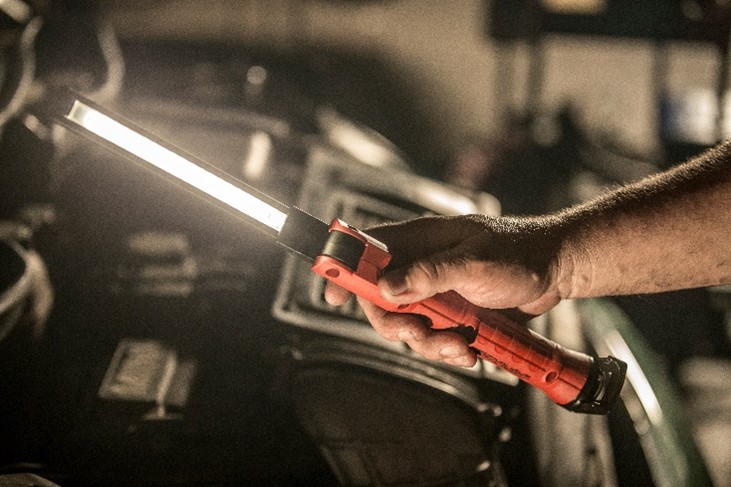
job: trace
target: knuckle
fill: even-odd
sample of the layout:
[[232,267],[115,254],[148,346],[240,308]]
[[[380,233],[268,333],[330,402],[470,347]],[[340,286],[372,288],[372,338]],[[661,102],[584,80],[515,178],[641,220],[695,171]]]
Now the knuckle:
[[419,261],[415,263],[412,269],[412,273],[414,277],[419,278],[419,277],[424,278],[429,281],[438,280],[442,272],[441,265],[434,262],[427,260]]

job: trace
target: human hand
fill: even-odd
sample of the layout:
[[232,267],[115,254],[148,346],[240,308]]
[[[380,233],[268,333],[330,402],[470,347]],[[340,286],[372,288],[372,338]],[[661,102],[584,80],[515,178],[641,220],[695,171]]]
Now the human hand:
[[[452,290],[477,306],[496,309],[516,308],[523,313],[534,315],[547,311],[560,300],[557,283],[559,238],[544,220],[521,218],[498,218],[471,215],[454,217],[426,217],[369,229],[367,233],[387,245],[394,259],[377,284],[384,298],[397,304],[409,304],[426,299],[436,294]],[[386,339],[406,342],[414,351],[431,360],[441,360],[449,364],[468,367],[475,364],[476,356],[463,336],[456,332],[431,330],[424,321],[413,315],[389,312],[359,297],[358,302],[375,330]],[[329,282],[324,296],[331,305],[342,305],[349,299],[350,293]]]

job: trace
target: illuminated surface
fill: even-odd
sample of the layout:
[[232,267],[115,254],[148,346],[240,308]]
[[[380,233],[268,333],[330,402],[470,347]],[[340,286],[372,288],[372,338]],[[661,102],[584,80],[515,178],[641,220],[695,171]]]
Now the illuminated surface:
[[272,206],[225,180],[211,173],[169,149],[162,146],[106,115],[80,101],[75,102],[66,118],[118,147],[211,196],[234,209],[277,231],[281,231],[288,215]]
[[663,413],[656,395],[652,387],[634,355],[621,335],[616,331],[612,331],[606,335],[606,343],[611,354],[627,363],[627,378],[636,392],[650,422],[655,425],[659,425],[663,420]]
[[562,14],[573,14],[596,15],[603,13],[607,7],[607,0],[543,0],[542,3],[544,8],[550,12]]
[[270,136],[266,132],[260,131],[256,131],[251,136],[249,142],[249,149],[243,160],[242,166],[245,177],[250,180],[258,180],[263,176],[272,153],[272,141]]
[[20,0],[0,0],[0,10],[9,16],[18,23],[23,24],[27,22],[31,19],[33,13],[30,7]]

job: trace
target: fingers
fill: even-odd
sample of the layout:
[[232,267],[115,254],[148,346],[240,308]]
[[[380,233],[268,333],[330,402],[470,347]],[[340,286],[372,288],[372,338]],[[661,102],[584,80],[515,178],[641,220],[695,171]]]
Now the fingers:
[[474,365],[477,359],[476,355],[470,348],[465,338],[457,333],[446,331],[434,331],[428,328],[423,321],[413,315],[388,312],[365,300],[359,299],[359,303],[374,329],[383,337],[392,341],[403,341],[415,352],[429,360],[442,361],[451,365],[466,367],[470,367]]
[[[453,366],[472,367],[476,362],[476,355],[470,348],[465,338],[457,333],[442,331],[436,332],[428,328],[422,320],[413,315],[388,312],[364,299],[358,298],[358,302],[375,331],[388,340],[405,342],[413,351],[430,360],[442,361]],[[328,281],[325,291],[325,298],[328,303],[335,306],[343,305],[351,296],[350,292]]]
[[333,306],[341,306],[345,304],[350,298],[352,294],[348,291],[341,287],[329,281],[326,284],[324,293],[324,297],[327,303]]

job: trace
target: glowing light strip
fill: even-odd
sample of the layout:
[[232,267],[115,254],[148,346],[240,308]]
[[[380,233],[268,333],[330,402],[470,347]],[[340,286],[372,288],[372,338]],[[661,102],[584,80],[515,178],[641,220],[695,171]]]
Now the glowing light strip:
[[286,221],[287,214],[188,160],[176,153],[160,145],[101,112],[77,100],[72,107],[66,118],[120,148],[213,197],[232,208],[279,232]]

